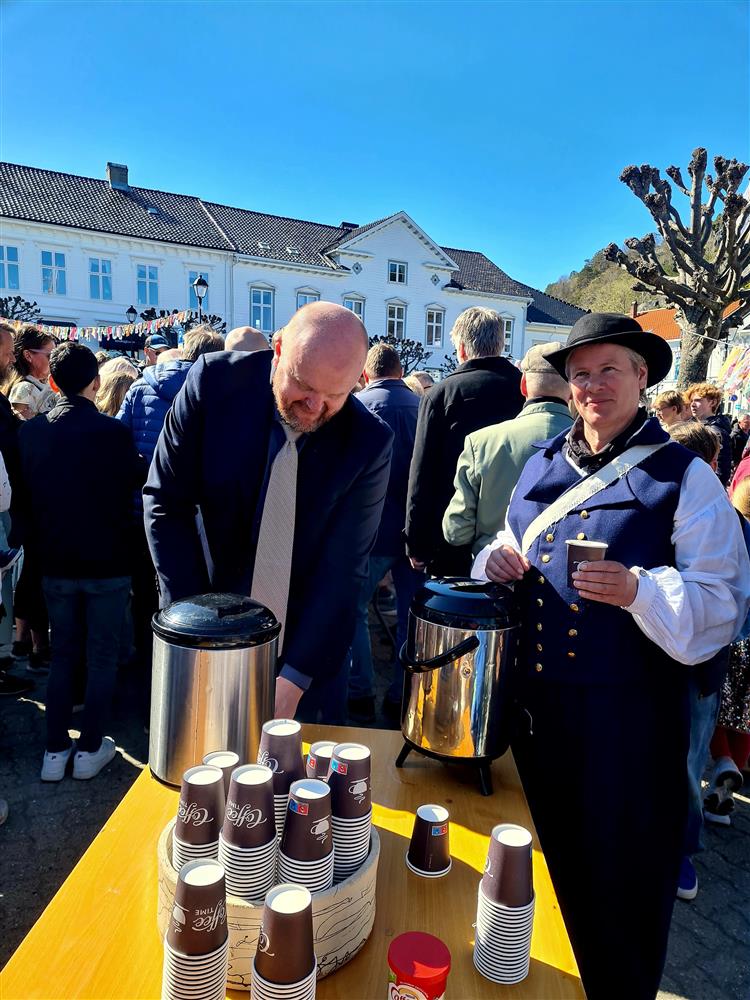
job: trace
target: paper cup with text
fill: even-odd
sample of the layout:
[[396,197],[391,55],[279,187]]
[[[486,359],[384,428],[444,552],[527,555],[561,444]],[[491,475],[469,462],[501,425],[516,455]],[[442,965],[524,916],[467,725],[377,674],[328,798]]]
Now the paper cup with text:
[[361,744],[353,743],[342,743],[335,746],[332,754],[328,780],[331,790],[331,805],[333,815],[346,819],[356,819],[366,816],[372,809],[371,782],[371,758],[369,748]]
[[182,843],[198,846],[216,842],[223,823],[224,807],[224,776],[221,770],[215,766],[201,764],[187,770],[184,774],[182,783],[175,829],[175,835]]
[[260,933],[255,960],[255,968],[260,976],[269,983],[280,984],[292,984],[299,983],[308,977],[316,966],[313,938],[312,903],[310,892],[303,886],[292,883],[281,883],[266,894]]
[[172,913],[166,935],[166,941],[173,950],[188,956],[207,955],[217,950],[227,941],[226,900],[224,869],[218,862],[211,860],[190,861],[181,869],[178,876]]
[[302,751],[301,725],[292,719],[274,719],[263,724],[257,762],[270,768],[273,773],[273,793],[278,796],[287,794],[293,781],[299,780],[305,776],[305,766]]
[[318,778],[322,780],[327,780],[332,752],[336,745],[335,741],[321,740],[312,744],[308,753],[306,761],[306,775],[310,778]]
[[232,771],[240,765],[239,755],[231,751],[219,750],[206,754],[203,759],[203,764],[218,767],[222,770],[224,777],[225,796],[228,795]]
[[406,859],[407,866],[416,874],[431,877],[437,877],[447,874],[451,867],[451,861],[449,835],[449,811],[439,804],[425,804],[417,808],[411,840]]
[[329,786],[321,780],[305,778],[294,782],[291,787],[285,824],[280,847],[281,851],[289,858],[305,862],[321,860],[329,855],[333,849],[331,814],[331,792]]
[[227,843],[239,848],[255,848],[265,845],[276,836],[273,788],[273,775],[270,769],[264,765],[250,764],[235,769],[232,776],[222,831],[222,836]]
[[575,590],[572,578],[581,562],[600,561],[605,559],[608,543],[588,540],[566,539],[567,553],[568,585]]
[[481,884],[484,895],[493,902],[509,907],[525,907],[530,903],[533,897],[532,852],[532,837],[530,832],[519,825],[507,823],[496,825],[492,831],[484,873]]

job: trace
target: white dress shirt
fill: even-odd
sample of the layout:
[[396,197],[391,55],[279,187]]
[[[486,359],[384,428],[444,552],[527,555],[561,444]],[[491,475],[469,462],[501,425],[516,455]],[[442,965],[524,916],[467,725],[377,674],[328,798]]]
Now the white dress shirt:
[[[746,619],[750,605],[750,560],[737,513],[732,506],[717,476],[706,462],[697,457],[688,466],[681,485],[671,540],[675,550],[675,565],[646,569],[635,566],[630,569],[639,578],[635,600],[625,610],[631,613],[642,632],[676,661],[689,665],[705,662],[737,637]],[[471,571],[474,578],[486,580],[485,566],[491,551],[505,543],[520,552],[520,546],[506,520],[505,528],[476,557]]]

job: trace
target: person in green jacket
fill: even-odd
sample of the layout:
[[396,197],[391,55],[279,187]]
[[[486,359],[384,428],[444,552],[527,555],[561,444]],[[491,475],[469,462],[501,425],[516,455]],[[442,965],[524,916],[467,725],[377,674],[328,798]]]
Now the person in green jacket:
[[467,435],[454,480],[455,493],[444,514],[442,524],[444,536],[448,543],[455,546],[471,544],[473,557],[492,540],[503,525],[512,492],[526,462],[534,452],[534,444],[552,438],[569,429],[573,421],[568,406],[570,395],[569,386],[546,359],[547,355],[562,348],[562,343],[555,341],[531,347],[521,363],[522,379],[520,388],[527,401],[518,416]]

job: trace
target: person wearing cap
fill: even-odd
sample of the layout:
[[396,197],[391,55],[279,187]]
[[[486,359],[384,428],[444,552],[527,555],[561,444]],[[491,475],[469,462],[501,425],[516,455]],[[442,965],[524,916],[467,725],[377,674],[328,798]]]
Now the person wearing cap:
[[152,366],[157,364],[158,355],[163,351],[169,350],[172,346],[166,338],[161,334],[156,333],[147,337],[144,343],[144,353],[146,366]]
[[[505,527],[474,561],[473,576],[514,585],[521,609],[518,699],[524,721],[513,741],[514,751],[589,1000],[647,1000],[658,993],[681,864],[688,801],[687,768],[689,725],[686,666],[706,662],[738,634],[750,605],[750,564],[738,520],[716,475],[704,461],[671,439],[640,403],[642,390],[666,377],[673,359],[668,344],[624,315],[592,313],[576,321],[565,347],[547,358],[568,381],[579,416],[570,430],[542,443],[526,465],[509,504]],[[582,561],[569,578],[566,542],[595,541],[608,545],[603,561]]]
[[[115,419],[99,412],[94,402],[100,383],[97,359],[87,347],[68,341],[51,351],[50,376],[61,396],[53,410],[24,424],[18,434],[21,466],[18,528],[21,542],[28,532],[38,541],[44,595],[50,619],[52,656],[46,703],[46,747],[41,774],[42,781],[61,781],[72,756],[74,779],[92,779],[115,755],[115,742],[103,733],[109,713],[116,675],[119,640],[129,591],[132,550],[131,515],[132,491],[145,477],[145,465],[137,454],[127,429]],[[87,682],[79,740],[73,744],[69,734],[72,717],[74,681],[82,650],[86,653]]]
[[568,407],[570,392],[568,384],[547,360],[548,355],[562,348],[561,342],[554,341],[531,347],[521,362],[521,391],[526,401],[520,414],[515,418],[468,434],[458,463],[454,483],[455,492],[443,516],[443,532],[447,543],[456,546],[471,544],[473,557],[493,538],[503,525],[511,494],[526,462],[534,452],[534,443],[551,438],[570,428],[572,421]]

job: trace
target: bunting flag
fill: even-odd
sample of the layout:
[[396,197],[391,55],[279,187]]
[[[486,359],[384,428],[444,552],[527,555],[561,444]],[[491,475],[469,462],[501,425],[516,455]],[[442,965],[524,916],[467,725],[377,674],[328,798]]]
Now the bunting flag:
[[733,393],[743,390],[750,377],[750,347],[735,347],[730,353],[716,380],[725,392]]
[[[98,341],[110,339],[121,340],[147,336],[159,330],[176,325],[182,326],[196,314],[193,310],[184,310],[163,317],[134,324],[126,324],[107,326],[74,327],[36,323],[32,324],[42,332],[61,340],[94,340]],[[0,317],[0,321],[7,323],[17,330],[29,323],[22,321]]]

